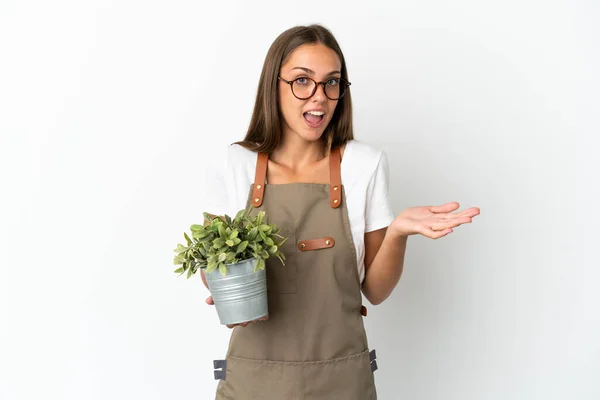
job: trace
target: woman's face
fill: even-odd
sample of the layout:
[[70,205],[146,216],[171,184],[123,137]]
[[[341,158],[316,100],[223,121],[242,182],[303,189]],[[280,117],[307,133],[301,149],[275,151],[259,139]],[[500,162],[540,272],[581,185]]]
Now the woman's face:
[[[315,94],[306,100],[300,100],[292,93],[291,85],[279,79],[279,98],[280,108],[283,119],[283,136],[296,135],[307,141],[317,141],[322,135],[334,113],[338,100],[331,100],[324,94],[324,85],[318,85]],[[337,54],[331,49],[321,44],[301,45],[293,51],[287,61],[282,67],[279,76],[287,81],[293,81],[299,78],[310,78],[317,82],[327,82],[334,78],[341,78],[341,62]],[[305,79],[300,79],[294,86],[296,93],[305,98],[300,92],[303,86],[311,83]]]

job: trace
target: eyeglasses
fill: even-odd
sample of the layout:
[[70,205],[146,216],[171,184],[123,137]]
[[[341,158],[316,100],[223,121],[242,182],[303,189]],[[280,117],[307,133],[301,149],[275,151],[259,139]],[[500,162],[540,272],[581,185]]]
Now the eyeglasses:
[[278,79],[290,85],[292,92],[297,99],[306,100],[312,97],[316,92],[318,85],[323,85],[326,97],[331,100],[339,100],[346,92],[351,83],[342,78],[332,78],[324,82],[319,82],[307,77],[299,77],[292,81],[286,80],[278,76]]

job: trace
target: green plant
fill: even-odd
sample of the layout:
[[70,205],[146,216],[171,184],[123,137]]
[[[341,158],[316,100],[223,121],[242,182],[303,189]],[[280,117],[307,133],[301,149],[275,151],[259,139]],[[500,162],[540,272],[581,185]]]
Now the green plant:
[[210,273],[219,268],[221,275],[226,275],[228,266],[247,259],[256,258],[255,272],[265,268],[265,260],[273,256],[277,256],[284,265],[285,256],[279,249],[287,239],[277,234],[280,230],[276,225],[267,223],[265,211],[261,211],[255,216],[250,216],[250,209],[239,211],[233,220],[227,215],[219,217],[204,212],[205,224],[201,225],[195,224],[190,226],[191,236],[184,232],[187,245],[178,244],[175,250],[174,264],[179,267],[173,272],[181,274],[187,273],[187,279],[197,272],[198,268],[205,268],[206,273]]

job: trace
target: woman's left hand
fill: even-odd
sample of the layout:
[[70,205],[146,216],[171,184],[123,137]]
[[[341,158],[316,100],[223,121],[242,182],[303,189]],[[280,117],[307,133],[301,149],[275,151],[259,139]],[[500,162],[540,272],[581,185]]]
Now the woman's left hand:
[[406,209],[399,214],[389,226],[388,231],[393,234],[400,236],[405,236],[419,234],[433,239],[437,239],[445,236],[452,232],[455,227],[463,224],[472,222],[472,218],[480,214],[480,209],[475,207],[459,212],[453,213],[460,207],[456,201],[439,206],[429,206],[413,207]]

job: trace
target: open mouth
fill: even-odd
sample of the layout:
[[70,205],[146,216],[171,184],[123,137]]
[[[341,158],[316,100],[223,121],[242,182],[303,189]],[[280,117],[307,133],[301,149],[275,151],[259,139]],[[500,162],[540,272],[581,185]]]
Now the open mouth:
[[324,112],[316,111],[310,111],[303,114],[305,120],[309,126],[313,127],[317,127],[321,125],[324,119],[325,114]]

